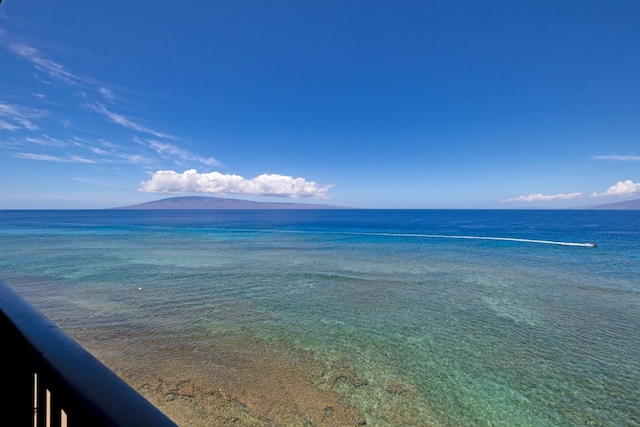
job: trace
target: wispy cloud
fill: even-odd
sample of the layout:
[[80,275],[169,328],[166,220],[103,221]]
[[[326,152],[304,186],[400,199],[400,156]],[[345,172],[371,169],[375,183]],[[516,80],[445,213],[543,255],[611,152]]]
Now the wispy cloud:
[[186,150],[171,144],[155,140],[148,140],[144,141],[136,138],[135,141],[148,147],[163,157],[167,159],[177,160],[188,163],[192,162],[196,162],[212,166],[220,164],[214,157],[204,157],[196,155]]
[[94,160],[75,155],[72,155],[67,157],[63,157],[44,154],[26,153],[15,153],[12,157],[33,160],[69,163],[80,163],[91,164],[98,163]]
[[69,143],[55,138],[53,138],[47,135],[42,135],[38,137],[27,137],[23,139],[27,143],[40,146],[55,147],[61,147],[70,145]]
[[54,79],[60,80],[70,85],[80,82],[88,82],[88,79],[80,77],[67,70],[64,66],[54,61],[47,58],[37,49],[24,43],[18,42],[13,42],[8,44],[8,49],[18,55],[32,63],[37,70],[45,73]]
[[592,158],[598,160],[622,161],[640,161],[640,156],[632,155],[601,155],[597,156],[593,156]]
[[137,131],[153,135],[160,138],[173,139],[178,139],[170,135],[159,132],[147,127],[140,124],[134,121],[119,114],[113,112],[109,110],[101,104],[93,104],[88,107],[102,114],[108,118],[112,122],[118,124],[126,128]]
[[114,184],[111,182],[107,182],[99,180],[93,178],[79,177],[74,177],[73,180],[84,183],[94,185],[111,188],[121,188],[119,184]]
[[146,156],[138,154],[116,153],[116,157],[125,162],[133,164],[147,166],[153,163],[154,160]]
[[0,125],[0,129],[2,129],[14,131],[23,129],[32,130],[37,130],[38,126],[33,121],[46,115],[44,111],[39,109],[12,104],[5,103],[0,101],[0,117],[5,118]]
[[328,192],[334,185],[318,186],[317,182],[309,181],[301,177],[297,178],[274,174],[264,174],[251,179],[247,179],[239,175],[223,174],[217,172],[199,173],[194,168],[181,173],[169,170],[161,170],[154,173],[150,180],[141,183],[140,191],[147,192],[172,193],[200,193],[237,194],[263,196],[274,196],[290,198],[311,197],[329,199]]
[[147,156],[140,154],[124,152],[122,147],[107,141],[100,141],[101,146],[96,146],[89,142],[83,141],[76,137],[73,142],[76,146],[81,147],[87,151],[99,157],[95,162],[104,163],[120,163],[124,162],[126,163],[144,166],[150,166],[155,160]]
[[5,130],[14,131],[19,129],[21,128],[17,126],[6,122],[2,120],[0,120],[0,130]]
[[520,196],[515,198],[504,200],[504,202],[544,202],[562,200],[578,199],[587,197],[592,198],[597,198],[617,196],[629,196],[637,194],[640,194],[640,183],[635,183],[631,180],[626,180],[624,181],[619,181],[615,184],[611,186],[605,191],[599,193],[595,192],[588,196],[580,192],[564,194],[545,195],[540,193]]
[[140,166],[147,170],[153,165],[158,163],[158,159],[150,155],[128,151],[128,147],[122,147],[103,140],[97,141],[87,140],[76,137],[62,140],[45,135],[34,137],[27,137],[13,138],[9,140],[0,140],[0,146],[12,150],[11,156],[24,159],[65,163],[104,164],[131,164]]
[[112,101],[116,99],[116,97],[114,93],[109,89],[104,87],[100,87],[98,90],[99,93],[105,98],[110,101]]
[[[88,76],[83,76],[72,71],[60,62],[52,59],[44,52],[22,41],[8,40],[4,35],[0,40],[0,45],[20,58],[32,64],[34,68],[33,77],[44,84],[63,83],[77,101],[79,106],[92,112],[100,119],[137,133],[141,137],[133,136],[133,140],[144,146],[144,150],[134,148],[130,145],[125,147],[86,137],[82,139],[61,137],[57,139],[42,133],[38,135],[20,135],[20,131],[31,131],[40,130],[38,118],[50,115],[42,110],[0,102],[0,131],[7,131],[18,136],[1,145],[14,151],[11,155],[18,158],[54,162],[98,164],[116,164],[120,163],[133,164],[148,170],[152,167],[157,168],[168,160],[182,168],[186,169],[196,164],[211,166],[221,166],[220,162],[214,157],[198,155],[178,145],[179,138],[146,125],[142,120],[119,113],[116,102],[121,100],[110,87]],[[53,106],[60,106],[44,92],[32,92],[32,98]],[[52,118],[64,126],[65,133],[73,131],[77,125],[66,118],[60,119]]]
[[23,144],[16,140],[12,138],[13,139],[1,139],[0,137],[0,147],[7,148],[12,149],[10,150],[16,149],[21,146],[23,145]]
[[[93,78],[79,75],[72,72],[60,63],[48,58],[38,49],[23,42],[5,42],[4,44],[8,50],[33,64],[34,68],[41,73],[47,76],[53,81],[62,81],[67,85],[73,87],[75,97],[85,101],[91,99],[92,95],[99,94],[100,98],[112,102],[116,100],[117,96],[113,91]],[[153,134],[159,137],[171,137],[147,128],[127,119],[120,115],[111,112],[99,104],[89,106],[95,111],[102,113],[113,122],[135,130]],[[52,83],[34,73],[34,78],[46,84]],[[44,94],[36,94],[39,98],[44,98]]]

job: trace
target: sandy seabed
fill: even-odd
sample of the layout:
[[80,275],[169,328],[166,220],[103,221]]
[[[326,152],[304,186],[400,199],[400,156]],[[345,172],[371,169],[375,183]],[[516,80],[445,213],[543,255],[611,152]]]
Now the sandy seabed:
[[[356,408],[345,403],[339,394],[331,390],[335,382],[347,380],[357,384],[360,380],[348,368],[328,375],[324,367],[309,354],[253,339],[234,336],[218,337],[210,342],[199,340],[187,347],[175,340],[149,338],[149,342],[140,342],[138,338],[114,337],[97,340],[88,331],[76,332],[73,336],[102,362],[181,427],[222,426],[357,426],[366,424],[364,415]],[[118,342],[117,347],[108,343]]]

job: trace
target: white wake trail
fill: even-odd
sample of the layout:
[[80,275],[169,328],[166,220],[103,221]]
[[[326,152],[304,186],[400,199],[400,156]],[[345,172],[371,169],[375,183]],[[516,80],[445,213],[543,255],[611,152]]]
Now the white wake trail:
[[383,236],[408,237],[433,238],[450,239],[469,239],[480,240],[503,241],[530,243],[547,244],[565,246],[594,247],[598,246],[594,243],[565,242],[544,240],[514,238],[498,237],[482,236],[469,236],[447,235],[414,234],[394,233],[370,233]]
[[323,234],[346,235],[371,236],[390,237],[410,237],[421,238],[444,239],[461,239],[478,240],[501,241],[505,241],[525,243],[532,243],[553,245],[581,247],[597,247],[596,243],[567,242],[531,239],[502,237],[482,236],[456,235],[442,235],[428,234],[406,233],[361,232],[350,232],[346,231],[342,232],[320,231],[283,230],[265,230],[269,232],[307,234]]

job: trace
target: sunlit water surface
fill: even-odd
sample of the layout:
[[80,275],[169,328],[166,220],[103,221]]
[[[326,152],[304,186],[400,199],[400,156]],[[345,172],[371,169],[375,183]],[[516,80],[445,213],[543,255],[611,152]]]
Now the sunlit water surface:
[[363,412],[369,426],[418,425],[427,421],[454,426],[640,426],[640,212],[625,211],[430,211],[426,210],[210,211],[112,211],[0,211],[0,277],[64,328],[126,329],[128,346],[138,336],[158,331],[188,345],[198,337],[248,336],[306,351],[330,368],[346,367],[354,374],[325,382]]

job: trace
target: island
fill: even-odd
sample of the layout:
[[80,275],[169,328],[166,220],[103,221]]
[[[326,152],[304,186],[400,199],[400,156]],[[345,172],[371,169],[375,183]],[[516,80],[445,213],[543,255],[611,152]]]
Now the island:
[[260,202],[237,199],[202,196],[178,196],[126,206],[113,208],[114,209],[143,210],[191,210],[200,209],[205,210],[236,209],[349,209],[345,207],[323,204],[301,203],[277,202]]

